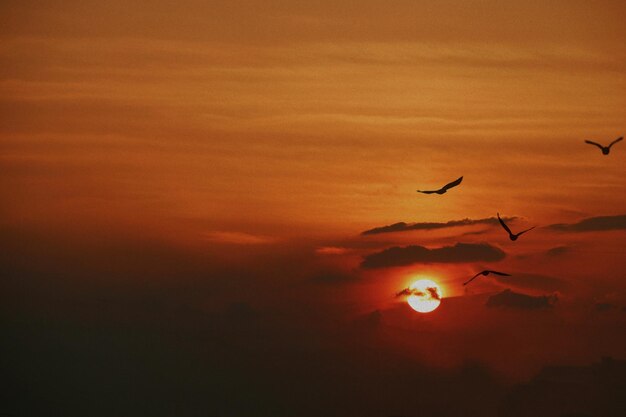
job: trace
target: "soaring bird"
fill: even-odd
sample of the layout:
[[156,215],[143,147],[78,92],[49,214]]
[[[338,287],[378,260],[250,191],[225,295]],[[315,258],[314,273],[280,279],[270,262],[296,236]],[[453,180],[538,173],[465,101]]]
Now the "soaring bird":
[[595,142],[588,140],[584,141],[588,144],[594,145],[600,148],[602,152],[603,155],[608,155],[610,152],[611,147],[616,143],[624,139],[622,138],[624,137],[619,137],[608,145],[609,146],[604,146]]
[[447,184],[438,190],[426,191],[421,190],[417,190],[417,192],[427,194],[441,194],[439,195],[446,193],[448,189],[458,186],[462,181],[463,180],[463,176],[460,177],[454,181]]
[[537,226],[534,226],[530,228],[516,234],[512,233],[512,232],[499,215],[497,212],[497,216],[499,221],[502,226],[507,232],[509,235],[510,240],[513,241],[517,240],[521,235],[535,228]]
[[486,276],[490,274],[493,274],[503,276],[511,276],[510,274],[499,272],[491,270],[485,270],[483,271],[478,273],[473,277],[469,280],[467,282],[463,283],[464,286],[468,284],[481,275]]

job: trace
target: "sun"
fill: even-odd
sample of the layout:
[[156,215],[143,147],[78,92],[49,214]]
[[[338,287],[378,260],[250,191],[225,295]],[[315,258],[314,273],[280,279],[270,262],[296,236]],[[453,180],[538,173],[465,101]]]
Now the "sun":
[[411,284],[408,289],[409,294],[407,301],[411,308],[420,313],[428,313],[434,311],[440,305],[443,294],[439,285],[433,281],[428,279],[420,279]]

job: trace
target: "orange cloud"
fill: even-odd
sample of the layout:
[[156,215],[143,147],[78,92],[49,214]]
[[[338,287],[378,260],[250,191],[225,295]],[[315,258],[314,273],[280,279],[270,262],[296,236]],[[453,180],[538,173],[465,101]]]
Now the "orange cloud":
[[203,239],[209,241],[228,244],[247,245],[254,245],[267,244],[276,242],[276,239],[271,237],[255,235],[242,232],[218,231],[213,231],[211,232],[207,232],[202,235]]

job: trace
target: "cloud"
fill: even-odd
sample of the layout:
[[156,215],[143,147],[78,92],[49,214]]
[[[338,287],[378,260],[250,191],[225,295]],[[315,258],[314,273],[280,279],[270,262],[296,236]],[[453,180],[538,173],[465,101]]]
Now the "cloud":
[[604,302],[600,303],[596,303],[595,306],[596,311],[601,312],[605,312],[613,309],[614,307],[615,306],[610,303]]
[[486,304],[489,307],[505,307],[523,309],[536,309],[551,308],[557,300],[557,295],[543,296],[534,296],[515,292],[509,289],[507,289],[497,294],[489,297]]
[[502,284],[516,286],[514,287],[546,291],[562,291],[568,288],[568,284],[560,279],[548,276],[537,274],[532,274],[516,273],[509,277],[494,276],[496,281]]
[[358,327],[365,329],[370,329],[378,327],[381,323],[383,318],[383,313],[379,310],[375,310],[367,314],[360,316],[356,319],[355,318],[354,324]]
[[240,232],[218,231],[213,231],[203,234],[203,238],[209,241],[227,244],[248,245],[253,245],[266,244],[275,242],[275,239],[267,236],[263,236]]
[[552,257],[561,256],[571,252],[572,248],[568,246],[558,246],[550,249],[546,251],[545,255]]
[[[400,222],[385,226],[378,227],[364,231],[360,235],[369,235],[387,233],[402,232],[416,230],[428,230],[441,229],[455,227],[476,225],[480,224],[497,225],[499,221],[494,216],[489,218],[477,219],[471,219],[453,220],[446,222],[430,222],[410,223]],[[510,221],[516,219],[516,217],[507,217],[503,219]]]
[[482,230],[470,231],[466,232],[460,235],[463,236],[470,236],[481,235],[485,234],[490,230],[488,229],[480,229]]
[[502,260],[506,255],[502,250],[486,243],[475,244],[457,243],[457,245],[431,249],[418,245],[414,245],[403,247],[393,247],[366,256],[361,264],[362,267],[368,269],[410,265],[414,263],[452,263],[475,262],[481,261],[486,262],[490,262]]
[[325,247],[320,247],[315,250],[316,255],[317,254],[324,255],[341,255],[350,252],[350,249],[344,247],[328,246],[323,246]]
[[427,287],[426,289],[429,294],[431,298],[439,300],[441,300],[441,295],[437,287]]
[[416,295],[422,297],[426,296],[428,299],[441,300],[441,295],[437,287],[426,287],[424,291],[418,289],[410,288],[406,288],[396,294],[396,297]]
[[600,216],[587,218],[572,224],[554,224],[547,227],[549,229],[561,232],[587,232],[598,231],[621,230],[626,229],[626,215],[616,215],[614,216]]

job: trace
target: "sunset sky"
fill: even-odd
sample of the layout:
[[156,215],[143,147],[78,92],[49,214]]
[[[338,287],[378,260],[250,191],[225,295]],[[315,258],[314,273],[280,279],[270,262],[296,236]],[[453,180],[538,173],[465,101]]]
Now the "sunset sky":
[[[583,140],[607,144],[626,133],[626,2],[615,0],[497,1],[493,0],[329,1],[4,1],[0,6],[0,237],[0,308],[4,333],[2,370],[13,383],[0,415],[129,415],[309,416],[526,415],[515,406],[519,388],[550,366],[594,367],[606,357],[626,361],[626,142],[617,143],[606,156]],[[415,313],[397,293],[420,277],[438,282],[444,295],[440,307],[431,313]],[[589,403],[605,403],[607,416],[619,407],[592,389],[588,400],[564,410],[541,403],[545,413],[590,412]],[[512,243],[496,221],[499,212],[514,231],[538,226]],[[416,189],[436,189],[461,176],[464,182],[443,195],[417,194]],[[512,277],[481,277],[466,287],[461,284],[485,268],[512,273]]]

